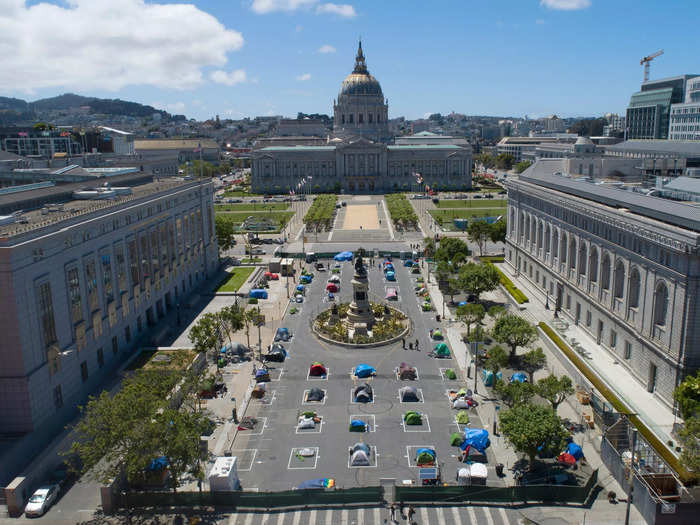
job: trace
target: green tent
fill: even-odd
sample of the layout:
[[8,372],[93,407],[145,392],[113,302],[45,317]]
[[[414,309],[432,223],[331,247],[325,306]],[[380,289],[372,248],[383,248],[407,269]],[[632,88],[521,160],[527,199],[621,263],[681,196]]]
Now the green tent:
[[432,338],[435,340],[441,340],[444,338],[443,335],[439,329],[437,329],[433,331]]
[[422,310],[425,311],[431,311],[432,309],[431,303],[426,301],[422,303]]
[[436,356],[443,357],[449,357],[450,353],[449,349],[445,343],[440,343],[435,346],[434,351]]
[[465,439],[464,433],[460,432],[456,432],[451,435],[450,441],[450,445],[453,446],[461,446]]
[[404,416],[404,420],[407,425],[422,425],[422,419],[421,415],[417,412],[413,411],[408,411]]
[[467,391],[463,388],[460,388],[457,392],[456,394],[458,397],[465,396],[467,395]]
[[455,371],[452,369],[449,369],[445,370],[444,374],[446,378],[451,380],[455,380],[457,376],[456,375]]
[[469,422],[469,416],[467,411],[465,410],[461,410],[457,413],[456,420],[458,424],[468,424]]
[[435,465],[435,456],[429,452],[423,451],[418,454],[416,458],[416,462],[418,466],[425,465]]

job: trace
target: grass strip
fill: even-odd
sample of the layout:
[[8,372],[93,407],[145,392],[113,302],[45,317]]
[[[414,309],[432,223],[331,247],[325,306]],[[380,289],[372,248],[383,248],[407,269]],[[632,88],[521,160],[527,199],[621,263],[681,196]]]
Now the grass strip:
[[507,199],[478,199],[474,200],[470,199],[468,200],[440,200],[436,206],[441,209],[468,208],[505,208],[507,205]]
[[289,203],[238,203],[236,204],[215,204],[215,211],[230,211],[228,212],[247,211],[263,212],[270,211],[283,211],[289,208]]
[[238,291],[255,269],[254,267],[235,267],[229,276],[225,277],[216,292],[234,292]]
[[690,483],[697,480],[696,475],[685,469],[674,455],[656,436],[637,415],[631,414],[627,407],[615,393],[611,391],[595,373],[559,336],[551,327],[544,322],[537,324],[542,330],[570,360],[610,404],[621,414],[625,414],[646,440],[675,472],[684,483]]

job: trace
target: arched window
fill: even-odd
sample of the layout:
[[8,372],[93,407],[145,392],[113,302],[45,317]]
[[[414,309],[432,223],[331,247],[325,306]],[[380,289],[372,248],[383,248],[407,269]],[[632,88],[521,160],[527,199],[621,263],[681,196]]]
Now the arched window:
[[536,236],[537,220],[533,217],[531,217],[531,224],[530,229],[531,227],[530,237],[532,245],[532,247],[534,247],[536,243]]
[[555,227],[555,229],[553,229],[552,242],[552,253],[555,258],[558,257],[559,242],[558,241],[558,231]]
[[363,114],[361,113],[359,114],[358,115],[358,122],[359,124],[363,123]]
[[597,282],[598,276],[598,253],[597,248],[591,246],[591,251],[589,265],[589,274],[591,282]]
[[608,290],[610,287],[610,283],[611,263],[609,255],[605,254],[603,258],[602,264],[601,275],[601,285],[603,289]]
[[542,240],[543,234],[543,225],[542,221],[538,221],[537,230],[537,248],[538,250],[542,248],[542,244],[543,238]]
[[575,269],[576,267],[576,239],[572,238],[570,241],[569,246],[569,265],[571,269]]
[[373,115],[374,114],[370,113],[368,115],[368,122],[371,123],[373,122]]
[[630,275],[629,288],[629,292],[628,301],[629,307],[636,308],[639,306],[640,284],[641,281],[639,272],[637,268],[632,268]]
[[521,212],[520,215],[520,219],[518,225],[520,237],[520,242],[522,243],[524,239],[525,231],[525,216],[523,212]]
[[349,118],[348,122],[351,123],[353,123],[354,119],[354,115],[353,114],[349,114]]
[[528,215],[525,219],[525,240],[528,241],[530,240],[530,218]]
[[580,242],[579,253],[579,259],[578,266],[580,274],[585,276],[587,270],[586,266],[587,258],[587,248],[584,242]]
[[616,264],[615,272],[614,277],[614,296],[617,298],[623,298],[624,294],[625,276],[625,268],[623,263],[620,259]]
[[510,214],[510,229],[511,235],[515,235],[515,210],[511,207]]
[[564,232],[564,234],[562,234],[561,242],[560,257],[560,262],[565,264],[567,260],[568,244],[567,240],[567,236]]
[[341,116],[341,123],[344,124],[345,124],[345,116],[343,113]]
[[653,317],[655,325],[664,326],[666,323],[668,300],[668,291],[665,283],[659,282],[656,287],[654,296]]
[[549,254],[550,252],[551,240],[551,233],[549,224],[547,224],[545,228],[544,239],[544,244],[545,254]]
[[377,114],[377,123],[380,123],[381,121],[381,114]]

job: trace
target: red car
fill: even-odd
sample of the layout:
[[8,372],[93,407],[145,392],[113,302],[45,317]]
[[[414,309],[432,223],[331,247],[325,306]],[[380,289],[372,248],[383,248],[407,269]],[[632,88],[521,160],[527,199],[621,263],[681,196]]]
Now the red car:
[[337,293],[339,291],[339,287],[334,283],[328,283],[326,287],[326,290],[329,292]]
[[270,280],[279,280],[279,275],[276,273],[272,273],[268,271],[269,272],[265,272],[265,277]]

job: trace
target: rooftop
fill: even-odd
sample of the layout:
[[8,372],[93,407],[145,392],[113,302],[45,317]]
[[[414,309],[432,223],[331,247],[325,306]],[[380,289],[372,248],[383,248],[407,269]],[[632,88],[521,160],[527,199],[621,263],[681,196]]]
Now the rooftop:
[[200,146],[206,149],[219,149],[219,145],[214,140],[208,139],[201,139],[196,138],[192,139],[138,139],[134,140],[134,146],[135,150],[176,150],[195,149]]
[[604,146],[606,151],[621,152],[655,153],[662,154],[678,154],[679,156],[694,157],[700,157],[700,142],[696,141],[681,141],[659,140],[628,140],[617,144]]
[[[692,193],[700,194],[700,179],[691,177],[681,176],[675,178],[665,185],[664,184],[663,189],[669,189]],[[698,212],[700,215],[700,210]]]

